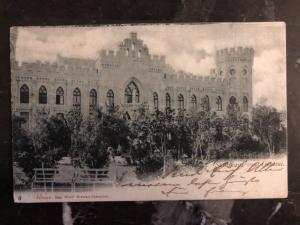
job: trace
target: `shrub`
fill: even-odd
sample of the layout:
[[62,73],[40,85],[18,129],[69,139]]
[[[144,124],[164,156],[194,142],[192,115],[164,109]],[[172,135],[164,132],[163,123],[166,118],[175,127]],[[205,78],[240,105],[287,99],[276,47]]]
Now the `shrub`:
[[13,141],[14,159],[18,166],[22,168],[27,177],[31,178],[34,173],[34,168],[41,168],[42,166],[51,168],[55,166],[56,162],[60,160],[66,153],[66,149],[69,143],[68,141],[67,132],[65,132],[64,125],[58,119],[52,118],[43,119],[39,124],[38,122],[38,127],[33,128],[31,131],[25,130],[21,127],[16,125],[19,119],[15,117],[13,119]]
[[243,133],[238,135],[234,138],[232,148],[239,152],[260,152],[264,151],[265,147],[260,141],[256,139],[249,133]]
[[152,173],[155,173],[162,169],[163,165],[163,156],[160,154],[152,154],[146,157],[142,160],[137,168],[137,174],[140,175],[148,175]]

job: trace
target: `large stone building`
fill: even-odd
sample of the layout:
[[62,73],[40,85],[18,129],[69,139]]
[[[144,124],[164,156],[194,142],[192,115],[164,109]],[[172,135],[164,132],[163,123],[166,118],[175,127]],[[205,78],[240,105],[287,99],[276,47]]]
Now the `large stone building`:
[[148,47],[137,37],[137,33],[131,32],[129,38],[124,39],[119,45],[116,51],[101,50],[97,59],[93,60],[89,59],[68,58],[58,55],[54,64],[38,62],[31,63],[25,62],[19,65],[16,61],[12,61],[12,112],[30,120],[35,113],[45,112],[54,114],[67,112],[73,107],[80,110],[85,116],[98,107],[106,107],[110,105],[118,105],[128,112],[128,117],[139,104],[144,103],[152,110],[158,109],[163,111],[167,108],[176,109],[183,109],[187,112],[191,110],[213,110],[220,114],[225,114],[229,105],[251,119],[252,101],[252,69],[254,54],[254,49],[241,47],[218,50],[215,57],[216,68],[212,69],[210,74],[205,76],[194,75],[180,71],[176,72],[171,66],[167,64],[165,56],[150,55]]

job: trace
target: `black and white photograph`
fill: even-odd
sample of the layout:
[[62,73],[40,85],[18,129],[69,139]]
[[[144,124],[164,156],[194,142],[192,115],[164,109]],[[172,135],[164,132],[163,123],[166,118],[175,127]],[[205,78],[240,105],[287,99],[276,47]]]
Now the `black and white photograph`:
[[[286,52],[285,24],[281,22],[256,23],[169,24],[85,26],[12,27],[10,31],[12,136],[14,197],[15,202],[107,201],[191,200],[208,199],[282,198],[287,196],[287,129]],[[280,179],[280,184],[270,187]]]

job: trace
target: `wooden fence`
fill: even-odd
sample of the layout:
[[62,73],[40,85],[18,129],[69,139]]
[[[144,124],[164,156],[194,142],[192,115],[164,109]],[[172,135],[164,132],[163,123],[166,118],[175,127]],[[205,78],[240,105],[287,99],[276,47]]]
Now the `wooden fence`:
[[34,175],[32,179],[31,188],[32,191],[45,191],[43,192],[51,191],[49,192],[60,191],[73,192],[77,191],[90,189],[95,190],[96,187],[106,185],[114,185],[116,180],[115,174],[110,173],[108,169],[75,169],[73,173],[65,175],[63,170],[52,168],[36,168]]

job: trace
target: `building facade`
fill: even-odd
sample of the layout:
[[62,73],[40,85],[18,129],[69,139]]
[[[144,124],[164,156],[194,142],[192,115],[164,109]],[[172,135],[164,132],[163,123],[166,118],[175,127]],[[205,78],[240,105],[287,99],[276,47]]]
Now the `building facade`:
[[167,108],[174,109],[184,109],[185,112],[201,110],[210,110],[215,111],[219,114],[225,114],[227,109],[231,107],[251,119],[252,103],[252,70],[254,55],[254,49],[240,47],[236,48],[217,50],[215,57],[216,66],[209,75],[201,76],[174,70],[171,65],[167,65],[165,56],[151,55],[147,46],[138,38],[137,33],[132,32],[129,37],[123,40],[116,51],[101,50],[97,59],[88,59],[68,58],[58,55],[54,63],[48,63],[36,62],[32,63],[24,62],[19,65],[14,59],[11,64],[12,68],[11,82],[12,96],[12,110],[14,114],[19,115],[30,121],[33,115],[41,112],[53,114],[65,113],[75,107],[86,116],[98,107],[119,106],[128,112],[128,117],[142,103],[146,104],[150,110],[159,110],[163,111]]

